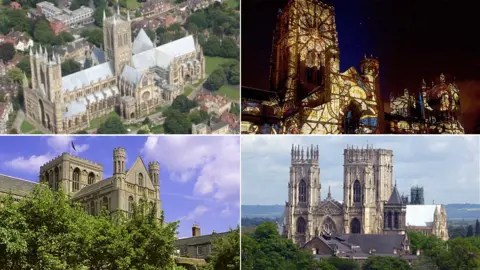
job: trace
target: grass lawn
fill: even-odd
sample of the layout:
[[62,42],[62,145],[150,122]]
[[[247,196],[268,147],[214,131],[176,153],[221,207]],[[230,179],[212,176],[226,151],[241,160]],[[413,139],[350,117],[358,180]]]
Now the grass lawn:
[[34,130],[35,128],[32,124],[25,120],[24,120],[21,125],[21,132],[24,133],[28,133],[30,131]]
[[164,134],[164,129],[163,125],[157,125],[159,126],[155,126],[150,129],[151,133],[156,134]]
[[209,74],[219,66],[224,63],[231,62],[229,61],[234,61],[235,59],[219,57],[210,57],[206,56],[206,73]]
[[42,132],[37,130],[31,133],[32,134],[45,134]]
[[230,8],[235,9],[239,4],[238,0],[227,0],[227,4]]
[[238,101],[240,97],[240,95],[239,97],[240,92],[238,89],[234,89],[228,86],[224,85],[217,91],[214,92],[217,94],[222,95],[226,95],[230,100],[234,100]]
[[88,128],[88,129],[92,129],[99,128],[101,124],[105,122],[109,117],[114,116],[118,116],[118,114],[114,111],[106,115],[90,120],[90,124]]
[[135,0],[126,0],[126,5],[128,9],[135,9],[141,6],[141,3],[140,3]]
[[190,87],[185,87],[184,90],[184,95],[188,97],[192,92],[194,90]]

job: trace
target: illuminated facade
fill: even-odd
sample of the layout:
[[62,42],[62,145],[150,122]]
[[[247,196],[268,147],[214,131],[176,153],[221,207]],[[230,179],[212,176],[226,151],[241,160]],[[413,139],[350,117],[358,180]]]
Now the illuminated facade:
[[[338,38],[333,7],[315,0],[291,0],[278,15],[273,44],[270,75],[270,91],[242,87],[242,133],[247,134],[361,134],[384,133],[463,133],[463,129],[452,111],[459,111],[458,90],[454,85],[439,84],[422,92],[424,103],[426,120],[404,119],[395,112],[385,115],[383,103],[380,98],[379,75],[379,61],[372,57],[365,57],[361,62],[359,73],[353,66],[344,72],[340,71]],[[401,102],[392,100],[393,106],[403,106]],[[411,98],[407,97],[407,104],[411,104]],[[435,102],[441,98],[440,107]],[[410,128],[404,129],[406,122]],[[424,128],[416,128],[424,123]],[[436,105],[429,104],[430,100]]]
[[421,89],[417,95],[412,95],[406,88],[402,96],[395,97],[391,94],[390,101],[391,113],[384,114],[387,123],[385,133],[391,133],[416,134],[420,133],[429,134],[464,134],[464,129],[459,120],[460,110],[460,105],[459,90],[454,83],[447,83],[444,75],[441,73],[438,83],[432,82],[432,86],[428,88],[425,81],[423,80]]

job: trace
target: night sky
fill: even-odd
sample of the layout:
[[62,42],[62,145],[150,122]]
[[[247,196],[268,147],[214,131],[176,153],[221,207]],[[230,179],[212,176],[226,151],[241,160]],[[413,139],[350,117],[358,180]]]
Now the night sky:
[[[381,90],[384,99],[388,98],[389,92],[400,93],[405,87],[415,91],[420,87],[422,76],[429,85],[434,80],[438,80],[440,73],[445,73],[448,82],[454,78],[461,90],[461,100],[463,114],[466,129],[471,129],[471,119],[476,118],[480,109],[480,24],[478,11],[480,4],[469,0],[387,0],[327,0],[335,6],[337,29],[339,37],[341,72],[354,65],[359,71],[359,63],[365,54],[380,58],[380,68]],[[275,27],[277,10],[284,7],[288,0],[242,0],[242,85],[268,90],[269,61],[272,47],[272,34]]]

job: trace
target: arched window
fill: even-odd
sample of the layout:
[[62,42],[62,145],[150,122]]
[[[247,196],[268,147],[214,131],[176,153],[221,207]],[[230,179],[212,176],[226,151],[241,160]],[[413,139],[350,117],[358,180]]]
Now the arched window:
[[399,227],[399,221],[398,212],[394,212],[394,226],[397,230]]
[[390,211],[388,211],[388,217],[387,215],[388,223],[388,228],[392,228],[392,212]]
[[90,172],[88,176],[88,184],[90,185],[94,183],[95,181],[95,176],[93,172]]
[[350,104],[345,112],[344,117],[344,121],[343,126],[344,130],[344,134],[357,134],[358,132],[358,128],[360,127],[361,111],[358,105],[354,104],[355,103],[350,103]]
[[304,180],[301,180],[300,184],[299,185],[299,202],[302,203],[306,203],[307,199],[307,192],[306,185]]
[[73,172],[73,179],[72,187],[73,191],[78,191],[80,187],[80,170],[79,168],[75,168]]
[[356,218],[354,218],[351,223],[351,233],[353,233],[357,234],[361,233],[361,228],[360,221]]
[[49,182],[48,183],[49,188],[53,188],[51,178],[48,172],[45,172],[45,181]]
[[361,201],[361,186],[359,181],[357,179],[354,183],[354,203],[360,203]]
[[131,217],[133,213],[133,197],[130,196],[128,199],[128,216]]
[[303,234],[304,232],[305,234],[306,228],[306,222],[304,218],[303,217],[299,217],[297,220],[297,233]]
[[102,208],[108,212],[109,210],[109,201],[107,197],[103,197],[102,202]]
[[54,190],[57,191],[59,190],[59,183],[60,179],[59,174],[59,168],[57,167],[55,167],[54,172],[55,178],[54,182],[55,180],[54,186],[55,186]]
[[324,232],[328,234],[332,233],[336,231],[334,222],[333,221],[330,217],[328,217],[324,220],[323,225],[323,232]]
[[143,174],[141,173],[139,173],[138,178],[138,185],[143,187]]
[[93,216],[95,216],[96,212],[95,214],[95,205],[94,201],[91,201],[90,204],[90,214]]

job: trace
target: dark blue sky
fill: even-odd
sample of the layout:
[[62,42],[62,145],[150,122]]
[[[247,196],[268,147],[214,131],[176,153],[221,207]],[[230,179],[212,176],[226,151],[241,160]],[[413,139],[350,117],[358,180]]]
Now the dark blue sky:
[[[341,70],[344,71],[351,66],[358,66],[365,53],[379,58],[382,96],[387,97],[390,92],[400,93],[405,88],[418,90],[423,76],[428,83],[438,78],[443,71],[448,79],[455,77],[456,81],[480,80],[480,43],[476,37],[479,30],[477,18],[478,4],[469,0],[355,0],[328,0],[335,7],[337,28],[339,36]],[[277,10],[286,4],[287,0],[242,0],[242,85],[259,88],[268,89],[268,69],[272,45],[272,32],[275,26]]]
[[[239,222],[240,166],[239,137],[228,137],[170,136],[156,137],[134,136],[79,136],[75,137],[63,136],[1,136],[0,141],[0,174],[8,175],[32,181],[38,182],[39,167],[63,152],[67,152],[98,163],[102,164],[104,168],[104,179],[112,175],[113,160],[113,149],[120,146],[125,148],[127,153],[127,169],[132,166],[138,156],[142,157],[147,166],[150,161],[160,161],[160,168],[161,198],[167,222],[180,220],[179,237],[186,237],[191,236],[191,227],[195,221],[200,225],[202,234],[209,234],[214,230],[220,232],[235,228]],[[70,144],[73,139],[77,152],[72,151]]]

